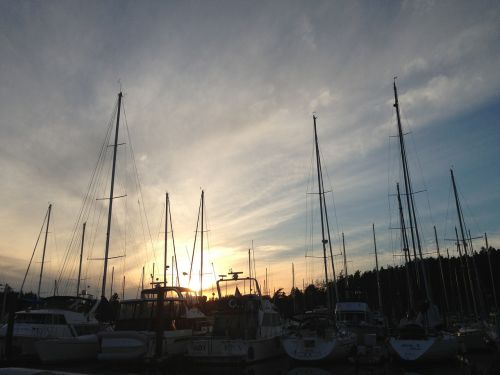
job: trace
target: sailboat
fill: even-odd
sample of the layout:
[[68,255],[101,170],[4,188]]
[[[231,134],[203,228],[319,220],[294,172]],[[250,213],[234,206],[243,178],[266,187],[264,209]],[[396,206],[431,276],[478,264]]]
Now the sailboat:
[[450,169],[451,180],[453,189],[461,237],[459,240],[458,231],[456,233],[457,249],[461,242],[462,248],[461,256],[464,260],[465,267],[467,271],[466,275],[469,282],[465,287],[469,289],[474,313],[474,317],[472,322],[465,321],[461,323],[456,332],[457,337],[464,346],[466,351],[484,350],[488,348],[488,345],[491,340],[491,333],[493,330],[483,318],[484,310],[484,304],[482,298],[472,244],[472,239],[468,231],[469,237],[467,239],[467,230],[461,205],[457,190],[453,169]]
[[[98,334],[101,344],[98,359],[102,361],[145,361],[153,359],[162,360],[185,354],[190,340],[193,335],[199,335],[207,332],[207,320],[205,314],[198,309],[199,299],[195,292],[188,288],[180,287],[172,225],[169,194],[166,193],[165,231],[164,248],[164,265],[163,282],[156,282],[152,281],[151,288],[143,289],[139,298],[120,301],[120,309],[113,332],[106,332]],[[167,286],[167,261],[168,257],[167,248],[169,228],[172,238],[174,255],[172,261],[172,286]],[[177,285],[174,285],[174,265],[177,272]]]
[[[75,334],[69,337],[55,337],[35,344],[38,357],[44,362],[59,362],[66,361],[96,359],[100,349],[99,342],[98,333],[111,330],[111,326],[103,322],[110,321],[111,307],[105,296],[106,288],[109,253],[112,220],[113,200],[117,198],[114,194],[116,164],[121,111],[123,94],[119,91],[118,96],[116,118],[114,137],[112,166],[109,197],[105,251],[104,258],[101,297],[97,302],[93,317],[96,323],[96,329],[92,331],[88,330],[82,334]],[[85,222],[83,226],[80,257],[76,295],[79,296],[80,292],[80,286],[82,259],[85,231]]]
[[[282,338],[283,347],[287,355],[295,360],[306,361],[312,361],[333,360],[345,358],[353,351],[356,341],[356,335],[345,328],[339,328],[337,324],[334,312],[332,297],[329,288],[327,253],[326,245],[329,244],[333,275],[335,279],[335,274],[331,244],[330,234],[323,181],[318,140],[316,123],[317,117],[313,115],[315,147],[320,209],[325,284],[327,289],[327,310],[323,312],[317,312],[307,313],[299,318],[299,325],[285,334]],[[338,299],[338,291],[336,294]]]
[[[74,359],[75,355],[79,356],[90,351],[97,351],[98,346],[97,337],[86,337],[87,334],[95,333],[100,330],[101,326],[95,315],[98,305],[98,301],[84,296],[56,296],[54,291],[54,296],[40,299],[48,232],[53,204],[50,204],[44,220],[45,228],[45,236],[37,292],[38,300],[37,307],[15,312],[13,331],[13,346],[16,352],[22,357],[39,357],[38,348],[50,346],[49,340],[77,339],[82,343],[81,350],[73,356],[69,355],[67,359]],[[6,323],[0,330],[0,336],[5,343],[8,327]],[[30,262],[21,286],[22,292],[35,251]]]
[[[409,362],[439,361],[453,358],[458,354],[460,345],[456,337],[450,333],[443,330],[443,321],[436,306],[432,302],[432,297],[428,278],[422,254],[421,242],[417,220],[410,175],[407,162],[405,145],[400,117],[400,113],[396,84],[394,80],[394,93],[400,149],[406,199],[406,204],[408,212],[409,228],[405,227],[405,217],[401,203],[399,185],[397,185],[403,248],[405,253],[406,269],[412,264],[417,285],[423,286],[424,301],[419,301],[419,306],[410,298],[412,307],[418,311],[417,316],[401,321],[396,334],[389,338],[389,347],[396,359]],[[407,228],[410,234],[414,257],[414,261],[410,262],[411,258],[407,233]],[[412,280],[408,274],[408,283],[410,297],[412,292],[411,288]]]

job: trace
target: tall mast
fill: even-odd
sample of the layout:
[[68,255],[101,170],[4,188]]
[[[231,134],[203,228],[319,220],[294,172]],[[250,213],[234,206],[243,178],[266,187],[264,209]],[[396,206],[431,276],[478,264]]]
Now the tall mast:
[[249,247],[248,252],[248,262],[249,276],[250,278],[252,277],[252,273],[251,256],[251,250]]
[[200,243],[201,247],[200,253],[201,252],[200,273],[200,297],[202,297],[203,287],[203,252],[204,232],[204,190],[202,190],[201,199],[201,239]]
[[113,291],[114,279],[114,265],[112,268],[111,278],[110,293],[110,299],[113,295]]
[[[164,240],[164,279],[164,286],[166,286],[167,280],[167,249],[168,229],[168,217],[169,195],[167,191],[166,195],[165,212],[165,219]],[[173,274],[173,270],[172,268],[172,272]]]
[[479,317],[478,313],[476,296],[475,293],[475,289],[473,283],[472,275],[470,270],[467,247],[467,243],[465,235],[465,226],[463,220],[463,216],[460,203],[458,196],[453,170],[450,168],[451,177],[455,199],[456,206],[458,219],[460,228],[465,259],[469,281],[472,298],[473,306],[476,317]]
[[316,123],[316,116],[313,114],[314,130],[315,144],[317,169],[318,189],[320,208],[321,221],[322,239],[323,252],[324,266],[325,280],[327,299],[327,306],[331,311],[332,309],[331,301],[328,283],[327,256],[326,249],[326,245],[328,241],[325,237],[324,211],[323,205],[324,201],[322,196],[324,193],[322,188],[321,177],[321,169],[319,148],[318,141]]
[[82,237],[81,244],[81,248],[79,262],[79,267],[77,283],[76,294],[77,298],[80,294],[80,285],[81,277],[82,259],[84,246],[85,232],[86,226],[86,222],[83,223]]
[[467,313],[470,308],[471,304],[471,303],[469,295],[469,289],[466,276],[466,272],[465,270],[466,268],[464,264],[464,257],[462,253],[461,248],[460,242],[457,229],[455,225],[455,227],[456,243],[460,261],[460,264],[462,272],[463,283],[466,300]]
[[107,271],[109,251],[110,238],[111,228],[111,222],[113,202],[114,182],[115,177],[116,161],[117,149],[118,143],[119,125],[121,109],[122,93],[121,91],[118,95],[118,105],[116,123],[114,144],[113,147],[113,157],[112,170],[110,191],[109,202],[108,217],[107,224],[106,241],[105,250],[104,265],[102,287],[101,297],[105,297],[106,285]]
[[405,260],[405,264],[406,276],[408,288],[409,304],[410,310],[414,310],[414,300],[412,284],[412,280],[410,276],[410,271],[411,259],[405,221],[403,211],[400,193],[399,183],[396,183],[398,204],[400,220],[401,233],[402,249],[404,253]]
[[404,139],[401,122],[399,104],[396,84],[394,79],[394,88],[395,102],[394,107],[396,108],[398,132],[400,146],[402,166],[404,177],[404,182],[410,225],[410,231],[412,239],[413,251],[416,259],[415,240],[419,255],[419,262],[421,269],[422,276],[424,284],[425,292],[427,299],[432,303],[432,297],[425,266],[423,260],[422,249],[416,216],[415,205],[413,197],[413,193],[407,160]]
[[491,253],[488,242],[488,238],[486,233],[484,233],[487,256],[490,274],[491,281],[492,285],[492,290],[494,299],[495,307],[495,311],[498,311],[498,305],[496,293],[495,283],[494,278],[491,261]]
[[122,286],[122,300],[126,299],[124,298],[125,288],[125,283],[126,279],[125,275],[123,275]]
[[374,245],[375,257],[376,265],[376,269],[377,289],[378,294],[379,308],[380,312],[384,311],[383,310],[382,299],[379,274],[378,259],[377,249],[375,231],[374,224],[373,222],[372,227]]
[[52,204],[49,204],[48,210],[48,214],[46,228],[44,242],[42,257],[42,261],[41,266],[39,278],[38,288],[37,295],[39,299],[40,297],[41,285],[43,272],[44,266],[45,255],[47,242],[48,232],[50,219]]
[[143,265],[142,269],[141,278],[141,291],[144,290],[144,282],[145,272],[145,268]]
[[446,286],[443,269],[442,266],[442,262],[438,240],[436,226],[433,227],[434,231],[435,239],[437,250],[438,259],[441,276],[443,287],[443,292],[445,297],[446,311],[449,312],[450,308]]
[[343,252],[344,264],[345,282],[346,288],[348,288],[348,271],[347,264],[345,247],[345,243],[344,232],[342,232],[342,236]]
[[470,249],[470,253],[471,255],[473,268],[474,272],[475,286],[478,293],[477,297],[480,314],[483,315],[485,310],[484,307],[484,303],[482,295],[481,288],[479,280],[479,276],[475,257],[475,251],[473,247],[472,238],[470,230],[468,230],[468,238]]

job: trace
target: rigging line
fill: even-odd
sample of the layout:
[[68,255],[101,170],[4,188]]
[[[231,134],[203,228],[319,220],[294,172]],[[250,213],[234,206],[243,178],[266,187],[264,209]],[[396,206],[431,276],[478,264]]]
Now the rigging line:
[[132,145],[132,141],[130,135],[127,118],[125,110],[125,106],[123,106],[123,111],[127,136],[129,140],[129,145],[131,153],[133,164],[133,168],[135,173],[137,185],[138,186],[139,194],[143,203],[142,205],[149,236],[150,241],[156,263],[156,250],[153,242],[150,228],[149,223],[145,209],[144,204],[144,200],[142,191],[142,187],[140,182],[139,175],[137,167],[135,158],[135,154]]
[[[393,159],[392,156],[391,139],[390,137],[388,140],[388,145],[387,150],[388,148],[387,157],[388,159],[386,164],[388,169],[387,170],[387,212],[389,224],[389,228],[392,227],[392,217],[391,198],[389,197],[390,189],[390,169],[391,171],[390,163]],[[392,253],[394,254],[396,250],[394,237],[392,231],[388,230],[389,234],[389,238],[391,246]]]
[[462,193],[460,189],[460,187],[457,187],[458,192],[461,198],[460,201],[465,203],[466,210],[468,213],[468,218],[471,218],[475,225],[477,231],[478,229],[479,233],[483,233],[485,231],[480,230],[480,225],[479,227],[477,220],[476,222],[475,216],[473,213],[473,212],[469,206],[465,197]]
[[28,267],[24,276],[22,284],[21,283],[20,293],[22,293],[25,282],[35,253],[36,248],[39,242],[39,240],[43,231],[44,226],[47,219],[48,214],[48,210],[47,210],[38,236],[33,250],[32,255],[29,262]]
[[105,154],[106,146],[107,145],[113,121],[112,121],[117,111],[118,104],[116,102],[115,108],[111,117],[109,123],[106,135],[105,140],[102,145],[97,163],[92,172],[90,181],[88,185],[86,194],[82,201],[82,205],[73,228],[73,233],[68,246],[62,268],[59,275],[58,280],[60,283],[64,269],[64,265],[70,252],[75,239],[85,205],[89,197],[89,194],[96,171],[103,154]]

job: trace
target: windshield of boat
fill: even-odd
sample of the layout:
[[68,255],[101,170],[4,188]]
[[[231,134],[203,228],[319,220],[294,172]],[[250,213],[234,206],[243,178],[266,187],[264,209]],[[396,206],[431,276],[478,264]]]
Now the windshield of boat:
[[337,321],[348,322],[348,323],[357,324],[367,321],[366,316],[367,315],[363,312],[350,311],[348,312],[337,312],[336,317],[337,315]]
[[76,312],[87,313],[90,311],[97,301],[96,299],[83,298],[79,297],[63,296],[52,296],[44,299],[42,303],[42,308],[47,309],[59,309],[72,311]]
[[258,318],[257,314],[251,313],[220,313],[215,315],[214,324],[213,326],[212,335],[216,337],[224,337],[232,339],[242,338],[243,339],[255,339],[257,334],[258,324]]
[[15,323],[32,324],[57,325],[65,325],[67,324],[64,314],[35,313],[31,313],[28,312],[24,313],[16,313],[15,318]]
[[246,295],[256,295],[261,296],[260,288],[258,283],[256,279],[252,278],[242,278],[238,279],[226,279],[217,281],[217,286],[219,297],[220,298],[232,296],[236,297],[240,297]]
[[[133,300],[131,301],[125,301],[120,304],[119,318],[117,320],[115,328],[118,330],[154,330],[157,323],[157,309],[156,300]],[[185,315],[185,306],[182,301],[174,300],[164,302],[162,314],[164,329],[170,329],[175,326],[175,321]]]

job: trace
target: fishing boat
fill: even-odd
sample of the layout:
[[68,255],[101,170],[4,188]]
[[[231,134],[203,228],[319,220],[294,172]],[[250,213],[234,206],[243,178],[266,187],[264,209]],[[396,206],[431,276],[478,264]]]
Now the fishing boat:
[[[283,353],[280,341],[283,329],[283,325],[277,309],[269,299],[262,296],[259,284],[255,278],[238,276],[242,272],[231,272],[232,278],[227,279],[221,278],[216,284],[219,299],[217,309],[214,313],[214,324],[211,332],[203,336],[192,338],[188,348],[188,359],[203,363],[240,363],[247,364],[278,356]],[[226,291],[235,287],[233,296],[223,296],[221,288],[223,283]],[[248,293],[244,292],[248,286]]]
[[[404,213],[400,191],[397,183],[397,194],[399,210],[401,236],[405,258],[411,310],[419,312],[415,318],[403,319],[397,330],[389,339],[389,347],[395,359],[413,363],[431,361],[442,361],[451,359],[457,356],[460,348],[459,342],[456,336],[444,330],[443,321],[436,306],[432,301],[432,295],[422,252],[422,247],[414,200],[414,196],[406,154],[406,150],[400,116],[400,110],[397,92],[396,82],[394,79],[394,92],[399,144],[404,183],[407,213],[407,217]],[[423,301],[418,301],[418,306],[413,300],[413,280],[425,297]],[[411,261],[410,243],[410,237],[415,260]],[[410,265],[414,277],[412,278],[409,271]],[[410,222],[407,228],[405,222]]]
[[187,346],[193,335],[201,334],[207,331],[206,316],[195,306],[196,296],[190,289],[181,287],[156,285],[154,288],[142,290],[140,298],[121,301],[119,315],[115,323],[114,332],[99,332],[100,350],[97,358],[102,361],[145,361],[153,359],[164,360],[171,357],[187,353]]
[[[317,118],[313,114],[314,134],[319,196],[322,237],[323,259],[325,282],[327,290],[327,309],[323,312],[315,311],[295,318],[299,321],[298,327],[290,330],[282,337],[282,343],[286,354],[294,360],[309,361],[336,360],[346,358],[355,349],[356,335],[348,330],[346,326],[339,326],[333,308],[332,294],[329,286],[327,252],[327,243],[329,246],[334,285],[336,288],[335,272],[326,204],[317,132],[316,122]],[[338,299],[338,290],[336,294]]]

